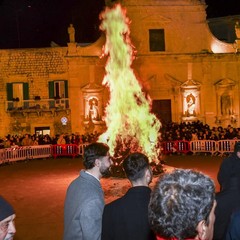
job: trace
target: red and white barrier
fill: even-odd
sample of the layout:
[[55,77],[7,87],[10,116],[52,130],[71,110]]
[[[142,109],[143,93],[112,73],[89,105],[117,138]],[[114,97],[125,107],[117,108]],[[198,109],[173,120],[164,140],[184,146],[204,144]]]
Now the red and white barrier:
[[51,155],[55,158],[59,156],[70,156],[74,158],[75,156],[79,155],[79,152],[78,145],[74,144],[66,144],[60,145],[62,144],[57,144],[55,145],[51,145]]
[[[0,165],[4,163],[13,162],[23,160],[54,157],[55,158],[59,156],[68,156],[70,157],[83,156],[85,147],[89,144],[74,145],[76,144],[67,144],[63,145],[46,145],[28,146],[24,146],[20,147],[16,146],[10,148],[0,149]],[[211,153],[209,154],[219,153],[222,155],[226,153],[230,153],[234,151],[234,147],[236,142],[240,141],[240,140],[222,140],[218,141],[206,140],[199,140],[195,141],[169,141],[161,142],[161,150],[162,154],[179,153],[183,153],[185,154],[189,152],[198,153]]]
[[190,151],[190,143],[187,141],[181,140],[183,141],[172,141],[162,142],[161,145],[162,153],[164,154],[177,153],[175,152],[179,153],[183,153],[185,154]]

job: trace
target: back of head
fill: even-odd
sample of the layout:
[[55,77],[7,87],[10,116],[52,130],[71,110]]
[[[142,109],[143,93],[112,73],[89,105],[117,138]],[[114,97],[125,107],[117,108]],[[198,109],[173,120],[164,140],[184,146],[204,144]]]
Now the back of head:
[[124,160],[123,163],[123,167],[127,177],[130,181],[135,181],[144,177],[145,171],[149,166],[149,162],[148,158],[144,154],[137,152],[129,154]]
[[191,170],[178,169],[170,173],[166,173],[161,176],[152,193],[149,205],[149,219],[152,229],[159,235],[165,238],[178,238],[176,239],[194,238],[197,234],[197,226],[200,221],[205,220],[208,224],[208,218],[214,203],[215,193],[215,189],[213,181],[207,176],[201,173]]
[[15,212],[13,208],[10,203],[8,203],[1,195],[0,197],[0,222],[5,219],[14,214],[15,214]]
[[234,153],[240,152],[240,142],[236,142],[234,148]]
[[103,143],[95,142],[96,143],[92,143],[85,147],[84,152],[83,163],[86,169],[91,169],[93,168],[95,164],[95,160],[101,157],[107,156],[109,149],[108,145],[107,145]]

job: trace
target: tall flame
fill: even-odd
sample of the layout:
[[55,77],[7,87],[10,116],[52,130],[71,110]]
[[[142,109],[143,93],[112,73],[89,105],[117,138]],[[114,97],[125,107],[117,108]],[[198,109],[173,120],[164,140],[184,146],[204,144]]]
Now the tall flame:
[[161,124],[154,114],[150,113],[150,99],[147,99],[145,95],[142,91],[141,87],[131,67],[132,62],[134,58],[134,49],[131,43],[129,26],[130,22],[126,15],[126,11],[120,4],[116,4],[112,9],[108,8],[100,15],[102,21],[100,29],[106,33],[106,42],[103,50],[103,54],[108,56],[108,60],[105,67],[106,74],[103,80],[103,84],[108,86],[110,90],[110,99],[105,111],[105,120],[108,130],[99,137],[99,141],[105,142],[109,145],[111,154],[113,154],[117,144],[117,140],[128,141],[131,139],[131,145],[138,145],[138,150],[140,150],[147,155],[150,160],[158,162],[158,158],[159,150],[156,145],[158,141],[159,131]]

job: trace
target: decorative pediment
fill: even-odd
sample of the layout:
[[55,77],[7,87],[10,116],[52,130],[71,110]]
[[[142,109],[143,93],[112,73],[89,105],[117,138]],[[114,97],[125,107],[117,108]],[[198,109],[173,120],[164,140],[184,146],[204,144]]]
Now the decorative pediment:
[[169,74],[165,74],[164,76],[166,79],[167,80],[171,82],[175,85],[179,85],[179,86],[183,84],[183,82],[178,79],[177,79]]
[[94,93],[102,91],[104,89],[102,85],[97,84],[93,82],[91,83],[90,83],[86,85],[83,87],[82,86],[82,91],[85,92],[93,92],[91,93],[96,92]]
[[236,84],[237,83],[233,80],[228,78],[223,78],[225,79],[221,79],[215,82],[214,85],[220,87],[224,87],[235,86]]
[[186,88],[184,89],[189,88],[199,88],[201,86],[200,82],[196,81],[192,79],[190,79],[188,80],[181,85],[181,88]]

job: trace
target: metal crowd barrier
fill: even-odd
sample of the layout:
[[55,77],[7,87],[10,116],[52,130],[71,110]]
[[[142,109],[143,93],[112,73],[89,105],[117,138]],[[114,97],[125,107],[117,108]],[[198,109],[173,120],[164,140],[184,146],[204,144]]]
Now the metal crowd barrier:
[[225,153],[229,153],[234,152],[234,149],[235,143],[240,141],[240,140],[221,140],[219,141],[218,142],[218,151],[222,156]]
[[183,153],[185,154],[189,152],[190,150],[190,143],[187,141],[166,141],[168,142],[163,142],[161,143],[162,151],[163,154],[178,153]]
[[0,165],[3,163],[5,163],[6,159],[5,149],[0,149]]
[[190,141],[190,151],[194,153],[209,153],[213,154],[218,151],[218,145],[216,141],[210,140],[198,140],[194,141]]
[[235,143],[240,141],[240,140],[221,140],[217,141],[211,140],[197,140],[195,141],[166,141],[161,143],[162,151],[163,154],[180,153],[186,153],[190,152],[195,153],[209,153],[212,155],[218,153],[222,155],[234,152],[234,149]]
[[59,156],[69,156],[74,157],[79,155],[82,156],[84,152],[84,148],[89,144],[73,145],[75,144],[66,144],[64,145],[47,145],[25,146],[20,146],[22,147],[15,146],[10,148],[0,149],[0,165],[4,163],[14,162],[24,160],[43,158],[47,158],[51,157],[51,156],[55,158]]
[[78,145],[78,149],[79,149],[78,155],[83,156],[85,147],[89,144],[88,143],[86,144],[82,144]]
[[36,146],[20,146],[22,147],[15,146],[10,148],[0,149],[0,164],[8,162],[13,162],[17,161],[24,160],[39,158],[47,158],[51,156],[51,145],[38,145]]
[[60,145],[62,144],[57,144],[55,145],[51,145],[51,155],[55,158],[59,156],[69,156],[73,157],[73,158],[79,154],[79,150],[77,145],[75,144],[66,144]]
[[[23,160],[42,158],[47,158],[51,157],[51,156],[55,158],[59,156],[69,156],[74,157],[80,155],[81,157],[84,153],[84,148],[89,144],[82,144],[78,145],[72,144],[67,144],[63,145],[46,145],[28,146],[24,146],[20,147],[16,146],[10,148],[0,149],[0,165],[4,163],[13,162]],[[161,142],[161,150],[163,154],[179,153],[183,153],[185,154],[190,152],[195,153],[208,153],[212,154],[218,153],[221,155],[230,153],[234,151],[234,147],[236,142],[240,141],[240,140],[221,140],[217,141],[209,140],[197,140],[195,141],[169,141]]]

